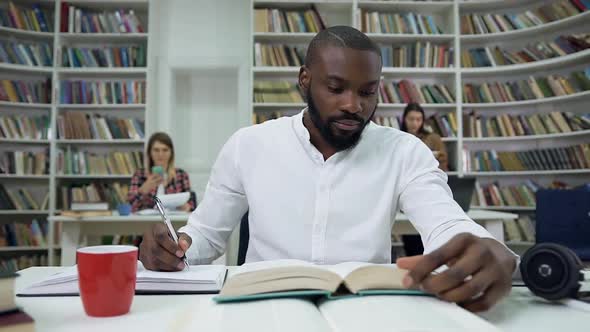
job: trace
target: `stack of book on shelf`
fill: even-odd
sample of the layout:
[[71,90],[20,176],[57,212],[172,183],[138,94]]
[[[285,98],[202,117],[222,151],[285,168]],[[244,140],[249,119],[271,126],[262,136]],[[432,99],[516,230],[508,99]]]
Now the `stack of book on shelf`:
[[29,8],[16,6],[13,1],[8,1],[8,8],[0,8],[0,26],[23,30],[42,32],[53,32],[53,11],[51,10],[42,8],[38,3],[33,3]]
[[65,47],[62,54],[62,66],[74,68],[87,67],[104,67],[117,68],[140,67],[146,67],[147,47],[143,45],[136,45],[138,46],[108,47],[83,48],[77,47]]
[[53,52],[51,46],[47,43],[37,43],[9,41],[2,40],[0,43],[0,62],[14,64],[33,66],[53,66]]
[[300,91],[297,83],[285,81],[254,81],[254,103],[302,103],[303,101],[302,93]]
[[398,67],[443,68],[453,67],[453,48],[446,45],[436,44],[429,42],[416,42],[415,44],[407,45],[384,46],[380,46],[383,65],[385,67]]
[[0,267],[0,331],[11,332],[35,332],[35,324],[33,318],[19,308],[15,302],[15,279],[19,276],[13,271],[3,271]]
[[514,152],[504,151],[470,151],[467,155],[467,151],[464,160],[467,162],[466,169],[472,171],[495,171],[499,172],[503,171],[550,170],[559,170],[590,169],[590,144],[581,144],[575,146],[555,148],[537,149]]
[[49,165],[48,152],[46,148],[45,151],[36,152],[28,151],[7,151],[0,153],[0,174],[32,175],[41,175],[48,174]]
[[421,104],[430,103],[434,104],[445,103],[454,103],[455,99],[454,94],[445,85],[439,84],[427,84],[415,83],[406,79],[399,81],[393,81],[387,84],[385,81],[381,81],[380,87],[379,100],[380,103],[404,103],[416,102]]
[[65,151],[59,149],[57,159],[57,170],[59,174],[72,175],[118,175],[131,176],[135,170],[143,166],[143,153],[140,151],[127,152],[115,151],[107,153],[95,153],[87,151],[79,151],[75,148],[68,146]]
[[560,36],[551,42],[540,41],[530,44],[519,50],[511,51],[497,47],[488,47],[468,49],[461,51],[462,67],[476,67],[499,66],[528,63],[567,55],[585,50],[590,48],[590,34],[585,33],[583,34],[576,34],[564,36]]
[[51,103],[51,79],[21,81],[23,80],[12,80],[2,79],[0,82],[0,101],[5,101],[19,103],[44,103],[46,104]]
[[116,139],[135,139],[139,140],[144,138],[144,121],[136,118],[122,118],[103,116],[99,114],[87,114],[79,112],[65,112],[57,117],[57,132],[59,138],[72,139],[103,139],[107,140]]
[[10,115],[0,115],[0,138],[13,139],[28,139],[45,140],[50,138],[50,117],[46,115],[37,116],[15,115]]
[[254,48],[254,66],[294,66],[299,67],[303,65],[306,53],[306,46],[297,47],[281,44],[267,44],[256,42]]
[[484,207],[493,206],[497,207],[506,206],[513,206],[534,207],[536,203],[535,196],[536,192],[541,188],[538,184],[531,180],[527,180],[522,183],[523,184],[502,186],[495,182],[482,185],[477,180],[475,187],[473,205],[480,207]]
[[129,189],[129,185],[116,182],[110,183],[95,182],[88,184],[74,184],[66,186],[61,186],[60,190],[61,194],[62,210],[87,211],[103,211],[116,209],[117,205],[123,203],[127,203],[127,196]]
[[260,113],[258,112],[253,113],[253,123],[258,124],[262,123],[266,121],[280,118],[289,114],[292,114],[301,110],[298,110],[294,111],[290,111],[286,112],[282,111],[276,111]]
[[61,97],[60,102],[63,104],[141,104],[145,103],[145,94],[146,84],[145,80],[130,80],[108,81],[65,80],[60,82]]
[[76,7],[66,2],[61,2],[61,17],[60,32],[79,33],[141,33],[145,32],[142,22],[132,9],[127,11],[122,10],[102,11],[100,13],[92,12],[87,9]]
[[383,13],[365,10],[363,9],[360,14],[361,30],[367,33],[400,34],[443,34],[442,29],[437,25],[433,16],[410,12],[406,13]]
[[28,189],[24,188],[20,188],[13,190],[7,188],[0,184],[0,209],[17,210],[47,210],[49,203],[49,195],[48,191],[41,202],[37,202],[30,193]]
[[546,77],[531,77],[527,80],[503,82],[488,82],[481,84],[468,83],[463,85],[463,98],[465,103],[491,103],[508,102],[537,99],[568,95],[576,93],[590,90],[590,67],[584,71],[574,72],[567,77],[562,75],[550,75]]
[[16,222],[12,223],[6,223],[0,226],[0,247],[42,247],[47,246],[47,223],[40,223],[34,219],[29,223]]
[[254,11],[255,32],[267,33],[272,32],[278,33],[282,32],[297,33],[316,33],[326,28],[326,26],[321,16],[316,9],[314,5],[305,10],[293,10],[271,9],[264,8],[256,9]]
[[473,111],[463,115],[463,133],[464,137],[502,137],[567,133],[584,130],[590,130],[590,114],[575,114],[571,112],[555,112],[534,114],[530,115],[522,114],[517,115],[509,114],[503,114],[487,117]]
[[398,129],[400,129],[401,119],[398,117],[394,115],[377,115],[377,114],[373,116],[372,121],[381,126],[390,127]]
[[528,215],[519,215],[519,218],[515,221],[503,221],[504,229],[505,241],[510,242],[518,242],[535,243],[536,239],[535,227],[533,222]]
[[437,113],[430,116],[426,119],[425,124],[425,128],[430,131],[437,134],[442,137],[457,137],[458,127],[456,116],[453,112],[442,114]]
[[461,34],[481,34],[505,32],[533,27],[574,16],[579,14],[589,9],[590,4],[584,1],[574,0],[562,0],[551,3],[520,13],[512,13],[496,14],[492,13],[482,14],[470,14],[461,16]]
[[48,262],[47,254],[32,254],[30,255],[24,255],[16,257],[6,258],[0,258],[0,273],[7,272],[13,272],[17,271],[33,266],[47,266]]

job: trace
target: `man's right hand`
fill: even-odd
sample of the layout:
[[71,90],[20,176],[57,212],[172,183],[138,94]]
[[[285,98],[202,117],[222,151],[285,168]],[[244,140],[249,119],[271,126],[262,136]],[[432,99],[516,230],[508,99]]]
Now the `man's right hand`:
[[152,189],[156,188],[159,184],[163,183],[163,178],[160,174],[153,173],[148,176],[146,180],[138,190],[140,194],[145,194],[149,193]]
[[140,253],[139,258],[146,269],[158,271],[178,271],[184,269],[185,264],[182,258],[188,250],[193,241],[186,233],[179,233],[179,244],[177,245],[168,233],[168,229],[164,224],[160,223],[154,225],[151,229],[145,232],[140,247]]

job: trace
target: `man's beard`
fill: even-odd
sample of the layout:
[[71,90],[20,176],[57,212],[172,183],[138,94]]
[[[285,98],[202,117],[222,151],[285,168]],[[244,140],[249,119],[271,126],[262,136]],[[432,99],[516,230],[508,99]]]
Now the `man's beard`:
[[[377,104],[368,120],[365,120],[356,114],[346,113],[338,117],[330,118],[326,121],[323,121],[315,104],[310,89],[308,89],[307,94],[308,113],[313,124],[319,131],[325,141],[338,151],[340,151],[352,148],[358,144],[363,131],[375,113],[377,106]],[[341,120],[355,120],[362,124],[357,131],[350,135],[344,136],[336,135],[333,130],[332,125],[335,122]]]

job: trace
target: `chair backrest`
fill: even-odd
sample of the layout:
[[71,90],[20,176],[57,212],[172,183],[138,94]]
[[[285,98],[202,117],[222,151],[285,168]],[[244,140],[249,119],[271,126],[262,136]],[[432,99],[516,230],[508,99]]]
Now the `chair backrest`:
[[571,190],[540,189],[536,193],[536,224],[535,230],[537,243],[547,242],[551,242],[563,245],[571,249],[584,261],[590,261],[590,186]]
[[240,226],[239,239],[238,252],[237,265],[242,265],[245,261],[248,248],[249,238],[249,229],[248,212],[246,212],[241,220]]
[[448,184],[450,188],[453,193],[453,197],[455,201],[459,204],[466,213],[470,208],[472,198],[475,187],[475,183],[476,179],[473,177],[461,177],[450,175],[452,176],[448,176]]

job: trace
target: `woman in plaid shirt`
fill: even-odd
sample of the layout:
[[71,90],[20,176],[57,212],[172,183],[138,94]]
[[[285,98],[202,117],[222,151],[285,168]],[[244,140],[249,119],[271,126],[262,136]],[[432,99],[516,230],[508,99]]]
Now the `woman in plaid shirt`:
[[[128,193],[128,200],[132,207],[132,211],[153,208],[154,204],[153,199],[156,194],[170,194],[182,192],[190,192],[190,182],[188,174],[183,170],[179,168],[175,168],[174,157],[174,149],[171,137],[162,132],[156,132],[149,139],[146,153],[147,163],[147,169],[137,169],[132,178],[130,189]],[[189,201],[178,209],[189,212],[195,208],[193,202]],[[164,176],[150,171],[155,166],[161,166],[164,171]]]

